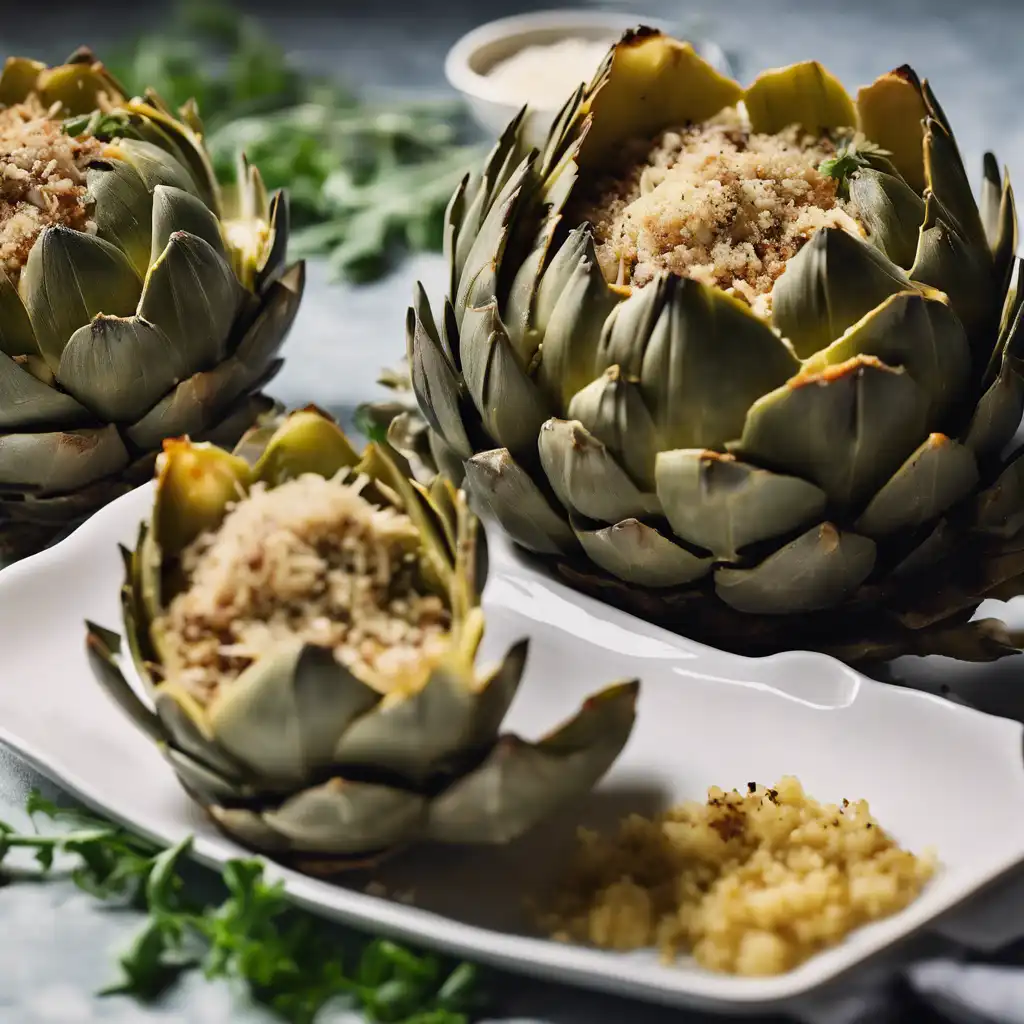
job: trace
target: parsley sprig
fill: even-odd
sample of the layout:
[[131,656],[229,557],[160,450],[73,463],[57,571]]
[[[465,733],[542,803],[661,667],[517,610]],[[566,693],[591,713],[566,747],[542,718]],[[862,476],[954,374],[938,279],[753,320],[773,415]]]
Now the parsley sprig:
[[841,198],[849,198],[849,190],[850,180],[855,173],[863,168],[872,166],[876,159],[890,157],[891,153],[865,138],[862,134],[857,133],[837,147],[835,154],[820,163],[818,169],[821,174],[837,179],[837,192]]
[[[371,1021],[387,1024],[467,1024],[479,1006],[478,971],[471,963],[451,964],[432,954],[417,953],[386,939],[370,939],[340,930],[290,905],[280,884],[266,882],[262,861],[238,858],[224,865],[218,899],[196,900],[182,875],[192,844],[191,837],[165,850],[86,812],[63,808],[33,792],[25,805],[35,830],[24,834],[0,820],[0,866],[7,880],[23,875],[6,862],[11,851],[28,850],[34,855],[33,877],[67,873],[79,888],[102,900],[134,907],[147,914],[142,927],[118,960],[121,977],[100,994],[128,994],[145,1001],[157,997],[187,971],[200,970],[210,979],[221,978],[243,983],[252,997],[290,1024],[313,1024],[322,1010],[338,1002],[360,1008]],[[61,826],[62,832],[47,832],[38,826],[42,820]]]

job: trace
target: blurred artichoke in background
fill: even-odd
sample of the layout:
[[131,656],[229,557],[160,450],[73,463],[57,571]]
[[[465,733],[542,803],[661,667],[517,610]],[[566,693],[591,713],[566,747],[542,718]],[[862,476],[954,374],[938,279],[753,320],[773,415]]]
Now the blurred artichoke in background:
[[286,265],[288,219],[285,195],[268,196],[257,171],[241,158],[237,186],[231,195],[222,195],[207,159],[197,110],[189,104],[176,116],[153,92],[132,100],[86,49],[56,68],[18,57],[7,60],[0,80],[0,340],[0,550],[7,555],[25,554],[148,476],[164,438],[186,433],[231,445],[274,404],[258,391],[282,365],[276,355],[297,312],[304,281],[303,264]]
[[1022,417],[1021,290],[1014,195],[988,154],[979,212],[948,121],[927,84],[904,66],[859,91],[856,101],[816,62],[765,72],[746,90],[709,67],[685,44],[641,28],[615,45],[594,80],[566,102],[542,151],[527,152],[516,118],[482,167],[455,194],[447,212],[448,294],[432,304],[419,288],[407,324],[411,383],[431,437],[399,416],[393,439],[418,447],[455,480],[464,477],[481,511],[495,518],[518,545],[554,561],[571,583],[692,637],[747,654],[807,646],[859,662],[915,652],[987,661],[1016,650],[1016,641],[998,621],[967,624],[981,600],[1024,592],[1024,463],[1003,456]]
[[134,665],[156,709],[150,712],[118,668],[118,636],[91,624],[87,647],[99,680],[136,723],[158,743],[184,786],[207,810],[220,828],[244,844],[313,873],[332,873],[418,839],[463,843],[506,843],[597,782],[615,760],[633,729],[637,683],[614,685],[588,700],[574,718],[535,744],[498,732],[524,672],[528,641],[519,641],[488,673],[477,675],[473,665],[485,624],[478,597],[486,572],[477,524],[461,494],[440,478],[429,491],[410,481],[399,455],[380,445],[358,457],[336,424],[313,408],[290,415],[279,428],[257,428],[232,454],[208,444],[169,440],[158,463],[152,518],[142,526],[135,552],[125,551],[124,626]]

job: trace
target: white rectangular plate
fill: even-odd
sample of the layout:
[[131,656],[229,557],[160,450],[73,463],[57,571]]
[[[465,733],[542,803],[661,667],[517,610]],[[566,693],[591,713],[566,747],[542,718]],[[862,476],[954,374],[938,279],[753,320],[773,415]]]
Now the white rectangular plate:
[[[415,906],[365,893],[368,875],[337,886],[270,865],[297,903],[345,922],[525,973],[665,1003],[746,1010],[796,999],[916,930],[1024,859],[1024,776],[1020,724],[975,712],[922,693],[874,683],[827,657],[797,652],[762,660],[741,659],[697,645],[577,594],[522,565],[493,534],[484,657],[493,657],[524,634],[532,638],[526,677],[506,723],[512,730],[533,738],[569,714],[590,690],[620,677],[643,679],[636,729],[620,760],[593,795],[521,841],[499,849],[418,848],[380,869],[374,874],[391,892],[415,889]],[[578,824],[609,825],[630,809],[648,812],[688,797],[702,799],[709,784],[738,788],[753,780],[770,784],[785,774],[795,774],[818,800],[867,798],[882,824],[914,851],[934,845],[943,864],[940,874],[910,909],[862,930],[788,974],[762,980],[707,973],[688,960],[664,967],[653,953],[622,955],[548,941],[532,935],[524,901],[554,879]],[[94,682],[83,651],[85,617],[120,631],[118,593],[123,573],[117,542],[131,544],[152,497],[148,486],[117,500],[58,546],[0,572],[0,738],[91,805],[151,837],[170,844],[194,832],[196,855],[214,865],[244,852],[214,831],[181,790],[167,764]]]

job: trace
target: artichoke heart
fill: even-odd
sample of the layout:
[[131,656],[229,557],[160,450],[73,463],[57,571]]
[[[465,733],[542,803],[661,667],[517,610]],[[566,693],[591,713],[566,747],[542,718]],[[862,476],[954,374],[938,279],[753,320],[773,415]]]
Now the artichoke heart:
[[[721,75],[683,42],[642,26],[613,44],[594,79],[566,99],[542,148],[530,148],[520,116],[453,196],[446,213],[447,294],[428,297],[419,285],[407,320],[408,373],[389,377],[397,398],[368,414],[429,481],[432,472],[465,482],[477,507],[575,586],[699,640],[750,655],[811,647],[861,664],[911,653],[989,660],[1017,650],[968,623],[982,599],[1024,593],[1021,516],[1002,484],[1015,457],[1004,453],[1024,412],[1024,325],[1014,190],[989,153],[978,207],[950,124],[927,82],[903,65],[852,95],[814,60],[761,73],[746,87]],[[997,506],[1006,514],[996,524],[978,510]]]
[[193,103],[176,114],[152,90],[132,99],[89,50],[81,49],[58,68],[23,58],[9,58],[0,73],[0,556],[23,556],[149,476],[164,438],[185,435],[232,444],[275,405],[260,390],[280,369],[278,354],[298,309],[304,278],[303,264],[286,265],[288,219],[286,195],[269,197],[256,169],[241,161],[236,188],[222,193],[205,148],[202,126]]
[[631,734],[638,683],[619,683],[592,697],[573,719],[535,743],[499,732],[526,665],[527,641],[516,643],[495,667],[479,675],[473,665],[482,634],[483,537],[463,495],[443,481],[429,491],[411,480],[411,470],[398,453],[381,443],[358,455],[334,422],[313,407],[290,414],[278,428],[254,428],[233,452],[185,439],[167,441],[158,461],[153,511],[133,552],[125,551],[126,577],[122,592],[123,624],[132,661],[153,708],[129,684],[120,666],[120,637],[90,623],[87,648],[99,681],[136,724],[157,742],[183,784],[223,830],[244,844],[320,874],[372,860],[414,840],[490,844],[512,840],[569,799],[589,790],[610,767]]

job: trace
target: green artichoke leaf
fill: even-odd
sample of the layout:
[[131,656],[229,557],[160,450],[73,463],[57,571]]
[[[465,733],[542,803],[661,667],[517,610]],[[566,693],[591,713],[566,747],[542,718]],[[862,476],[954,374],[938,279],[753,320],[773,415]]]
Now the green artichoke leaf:
[[999,374],[980,399],[962,440],[963,444],[973,451],[980,462],[998,455],[1011,440],[1019,427],[1024,410],[1024,366],[1019,359],[1008,353],[1004,356]]
[[642,289],[634,289],[627,299],[615,306],[607,317],[599,342],[595,367],[588,380],[612,365],[618,365],[628,376],[641,377],[645,355],[653,332],[674,294],[676,279],[667,273],[661,273],[651,283]]
[[194,195],[199,198],[197,186],[190,173],[175,157],[154,143],[138,139],[118,139],[115,148],[117,153],[134,168],[150,193],[154,192],[158,185],[169,185]]
[[1018,451],[992,485],[980,493],[975,501],[973,521],[974,529],[986,534],[1004,539],[1010,539],[1018,535],[1024,527],[1024,459]]
[[613,366],[573,396],[568,406],[568,418],[578,421],[612,453],[642,491],[649,493],[655,490],[655,459],[660,447],[656,429],[644,402],[639,381],[624,376],[618,366]]
[[857,123],[857,114],[852,101],[839,81],[815,60],[761,73],[743,95],[753,132],[774,134],[793,124],[800,124],[808,133],[817,134],[830,129],[854,127]]
[[35,88],[41,72],[47,69],[46,63],[19,57],[7,57],[0,75],[0,106],[10,106],[23,102]]
[[929,399],[927,423],[935,424],[962,399],[971,381],[971,354],[968,340],[963,328],[944,296],[930,290],[901,292],[889,297],[847,330],[843,336],[804,362],[804,373],[817,373],[861,355],[876,357],[889,366],[903,366]]
[[443,223],[442,252],[449,277],[447,291],[450,296],[456,295],[462,268],[456,259],[456,250],[467,211],[467,191],[471,180],[468,172],[462,179],[448,203],[445,211]]
[[871,539],[837,529],[833,524],[826,522],[817,525],[749,569],[725,567],[717,569],[714,577],[716,593],[729,606],[743,613],[776,615],[816,611],[836,606],[850,596],[871,573],[876,559],[876,545]]
[[122,471],[129,464],[129,456],[115,426],[36,433],[16,433],[0,435],[0,486],[25,488],[44,496],[71,492]]
[[987,241],[991,250],[995,251],[1001,227],[1001,207],[1004,190],[1003,181],[998,162],[993,152],[986,151],[983,156],[983,176],[979,209]]
[[888,297],[913,287],[906,274],[875,247],[839,228],[823,228],[814,233],[810,241],[788,262],[773,291],[772,322],[791,343],[800,358],[807,358],[827,346]]
[[854,175],[850,184],[850,197],[858,209],[860,219],[868,231],[868,241],[894,264],[905,270],[910,270],[916,255],[920,228],[925,219],[925,202],[902,178],[870,168],[864,168]]
[[501,737],[484,762],[429,803],[425,838],[448,843],[505,843],[523,834],[544,818],[574,798],[588,793],[615,762],[630,736],[635,719],[639,682],[633,681],[613,685],[587,699],[576,716],[534,745],[512,735]]
[[86,425],[91,419],[89,411],[69,394],[62,393],[39,380],[6,355],[0,354],[0,430],[21,432],[43,428],[68,428]]
[[920,526],[937,518],[973,491],[979,482],[979,474],[976,460],[970,449],[941,434],[932,433],[874,496],[853,526],[858,533],[873,538],[886,537],[902,529]]
[[1016,256],[1012,258],[1007,276],[1007,285],[1002,305],[996,343],[992,350],[983,380],[983,387],[988,387],[996,378],[1003,364],[1005,356],[1009,353],[1019,358],[1024,354],[1021,350],[1021,346],[1024,341],[1024,322],[1020,313],[1024,305],[1024,289],[1021,285],[1021,275],[1022,261]]
[[[533,300],[533,322],[541,335],[546,332],[553,312],[583,259],[596,263],[591,229],[586,223],[571,230],[562,243],[556,250],[541,276]],[[511,295],[508,305],[512,305]]]
[[992,249],[996,282],[1005,282],[1009,277],[1019,245],[1019,223],[1015,200],[1008,169],[1004,174],[1004,186],[999,209],[999,228]]
[[[251,811],[215,809],[214,817],[223,829],[258,849],[329,854],[352,854],[372,851],[419,837],[426,808],[425,798],[417,794],[389,787],[334,778],[325,783],[305,790],[288,799],[277,809],[258,815]],[[270,842],[259,826],[273,837]]]
[[674,279],[670,298],[653,330],[643,358],[640,386],[664,448],[720,448],[740,433],[749,405],[799,372],[799,363],[783,342],[741,302],[720,291],[689,279]]
[[330,479],[344,469],[355,467],[360,462],[360,455],[356,452],[339,426],[332,420],[313,406],[291,413],[271,437],[253,470],[254,479],[274,487],[308,472]]
[[147,273],[150,263],[153,229],[153,195],[135,168],[125,160],[109,159],[92,163],[86,171],[87,195],[93,206],[93,218],[97,226],[98,237],[111,243],[123,252],[141,278]]
[[88,113],[122,99],[115,83],[105,72],[102,65],[91,62],[71,63],[41,70],[34,85],[44,107],[48,107],[60,102],[63,115],[72,116]]
[[867,138],[891,154],[890,159],[906,182],[920,195],[926,189],[923,150],[924,122],[928,112],[919,78],[909,65],[904,65],[881,76],[872,84],[859,90],[856,101],[859,127]]
[[867,501],[915,449],[926,434],[925,415],[927,402],[921,389],[903,368],[891,368],[873,356],[859,356],[818,373],[804,373],[754,403],[750,410],[738,445],[732,446],[745,460],[800,476],[818,485],[839,508],[854,508]]
[[978,207],[958,149],[949,131],[937,120],[929,117],[925,123],[924,152],[926,183],[935,198],[952,221],[952,226],[980,262],[982,255],[988,256],[990,251]]
[[625,519],[646,517],[661,512],[656,495],[642,493],[615,460],[606,447],[577,421],[550,419],[541,428],[539,442],[541,464],[551,486],[561,503],[572,513],[600,522],[613,524]]
[[172,746],[165,746],[162,752],[188,793],[204,805],[226,801],[251,800],[262,795],[259,789],[252,786],[243,780],[221,774],[201,761]]
[[141,417],[190,372],[185,356],[158,327],[137,316],[123,318],[99,315],[72,335],[61,355],[56,378],[61,387],[102,420],[117,423],[131,423]]
[[218,746],[247,768],[254,778],[268,782],[276,788],[296,786],[332,765],[336,746],[347,730],[378,704],[380,696],[336,660],[330,650],[296,641],[281,644],[255,660],[237,679],[220,689],[207,710],[208,727]]
[[246,331],[234,352],[234,358],[256,375],[262,374],[277,355],[292,327],[299,309],[305,286],[305,264],[299,261],[270,282],[262,296],[262,307],[256,318]]
[[542,153],[541,168],[541,176],[546,181],[557,171],[565,166],[566,158],[571,154],[570,160],[577,155],[580,143],[579,133],[573,130],[584,115],[584,98],[587,92],[586,83],[581,83],[560,109],[554,118]]
[[272,196],[269,213],[269,232],[264,255],[261,260],[256,277],[257,292],[263,294],[286,271],[288,246],[290,234],[290,208],[288,194],[285,190],[279,190]]
[[[138,308],[140,316],[157,325],[185,355],[193,372],[210,369],[226,357],[232,330],[243,292],[230,267],[210,244],[198,236],[178,231],[172,233],[162,253],[153,263],[147,275]],[[157,206],[154,201],[154,221]]]
[[156,263],[168,245],[174,233],[183,232],[204,240],[227,263],[229,259],[217,217],[195,195],[170,185],[159,185],[153,190],[151,231],[152,237],[149,262]]
[[502,318],[506,326],[513,347],[522,364],[528,366],[533,360],[541,342],[542,334],[536,329],[536,299],[550,245],[560,218],[548,216],[538,232],[530,252],[515,274],[504,306]]
[[575,536],[563,514],[556,511],[535,482],[505,448],[477,453],[465,462],[466,484],[481,514],[495,519],[516,543],[534,552],[551,555],[568,553],[576,547]]
[[42,231],[33,246],[21,275],[19,288],[39,345],[39,350],[51,369],[57,372],[63,350],[74,333],[100,313],[110,316],[129,316],[134,313],[142,288],[141,279],[124,255],[113,245],[97,237],[61,226],[50,226]]
[[891,573],[892,578],[896,580],[911,579],[924,570],[936,564],[939,559],[946,556],[954,543],[959,543],[962,535],[958,529],[954,529],[948,519],[940,519],[935,525],[934,529],[895,566]]
[[515,453],[533,451],[540,426],[551,413],[543,394],[518,361],[498,312],[497,299],[492,299],[485,307],[467,309],[462,326],[461,350],[463,376],[488,434],[499,445]]
[[674,533],[684,541],[711,552],[718,561],[734,562],[739,560],[741,550],[751,544],[785,535],[820,519],[828,499],[820,488],[799,478],[777,473],[744,463],[731,455],[700,449],[683,449],[658,452],[655,470],[657,495]]
[[1,267],[0,270],[0,353],[10,357],[23,356],[37,357],[41,354],[28,313],[15,285]]
[[484,676],[477,691],[471,726],[468,733],[467,749],[482,749],[488,747],[496,740],[502,723],[518,691],[526,665],[529,643],[525,637],[513,644],[494,668]]
[[587,556],[597,565],[618,578],[638,586],[656,589],[675,587],[690,583],[706,575],[711,569],[714,559],[708,555],[694,553],[666,537],[656,529],[641,522],[635,518],[629,518],[610,526],[592,530],[577,525],[575,534]]

